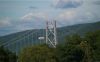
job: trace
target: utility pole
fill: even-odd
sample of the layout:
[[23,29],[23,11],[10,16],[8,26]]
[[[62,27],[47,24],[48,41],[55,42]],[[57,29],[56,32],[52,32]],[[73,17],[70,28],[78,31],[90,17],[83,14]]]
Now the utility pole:
[[52,47],[56,48],[57,42],[57,34],[56,25],[56,21],[46,21],[46,44],[50,46],[51,47]]

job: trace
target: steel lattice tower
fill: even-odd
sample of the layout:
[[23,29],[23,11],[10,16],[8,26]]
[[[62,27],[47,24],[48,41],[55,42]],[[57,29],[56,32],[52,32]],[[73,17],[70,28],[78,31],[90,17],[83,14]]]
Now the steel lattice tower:
[[56,48],[57,42],[57,36],[56,25],[56,21],[46,21],[46,44],[47,44],[52,47]]

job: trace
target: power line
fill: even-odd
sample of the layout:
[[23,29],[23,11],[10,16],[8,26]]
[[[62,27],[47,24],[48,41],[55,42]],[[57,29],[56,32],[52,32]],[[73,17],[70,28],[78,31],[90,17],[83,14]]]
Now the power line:
[[[9,44],[9,43],[6,45],[4,46],[6,46],[19,42],[21,42],[19,41],[26,38],[29,38],[29,35],[30,37],[33,33],[37,33],[35,32],[30,31],[31,33],[26,36],[20,37],[18,40],[14,41]],[[30,39],[28,39],[28,40],[29,40]],[[27,40],[27,42],[28,42],[28,41]]]
[[30,31],[32,30],[28,31],[20,36],[18,36],[14,38],[9,41],[2,44],[0,46],[3,46],[12,42],[17,40],[22,37],[25,36],[30,32],[32,32]]

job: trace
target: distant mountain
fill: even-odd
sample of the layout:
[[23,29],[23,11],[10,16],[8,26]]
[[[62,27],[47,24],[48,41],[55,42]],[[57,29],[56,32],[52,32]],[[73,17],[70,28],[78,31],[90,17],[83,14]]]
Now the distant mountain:
[[[27,46],[35,45],[40,44],[40,39],[39,41],[38,37],[45,36],[45,30],[43,29],[35,29],[33,30],[29,30],[21,32],[19,32],[12,34],[0,37],[0,45],[2,45],[2,44],[6,47],[12,51],[16,52],[14,51],[18,50],[16,51],[19,52],[20,48],[23,48]],[[93,31],[100,30],[100,22],[96,22],[94,23],[90,23],[80,24],[76,25],[68,26],[57,28],[57,32],[58,42],[60,43],[64,41],[65,36],[74,34],[78,34],[82,36],[83,35],[87,32]],[[45,40],[42,40],[43,43]],[[17,48],[14,48],[15,47]]]

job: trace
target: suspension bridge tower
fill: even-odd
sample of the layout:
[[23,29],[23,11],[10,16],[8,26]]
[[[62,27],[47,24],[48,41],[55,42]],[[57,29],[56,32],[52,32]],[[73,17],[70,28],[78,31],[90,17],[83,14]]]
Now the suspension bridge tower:
[[57,34],[56,25],[56,21],[46,21],[46,44],[52,47],[56,48],[57,42],[58,44],[57,39]]

